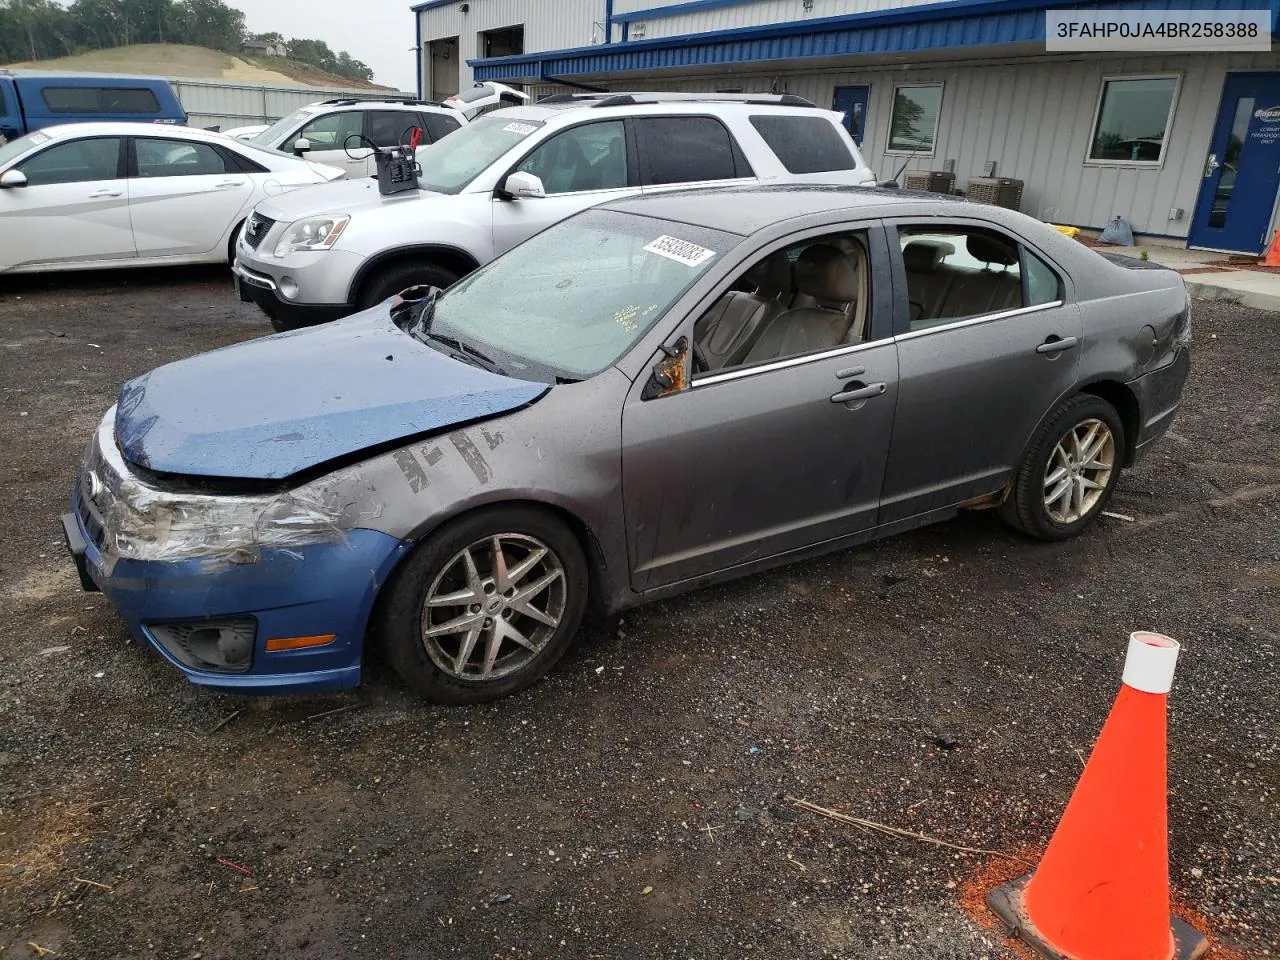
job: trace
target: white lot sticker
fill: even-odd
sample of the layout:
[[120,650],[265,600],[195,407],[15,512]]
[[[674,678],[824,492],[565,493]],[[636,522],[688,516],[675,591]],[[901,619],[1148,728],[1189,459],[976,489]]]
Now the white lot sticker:
[[517,134],[521,136],[527,136],[536,130],[538,126],[517,122],[512,122],[505,125],[502,131]]
[[645,250],[692,267],[700,265],[714,256],[714,251],[686,241],[667,235],[662,235],[643,248]]

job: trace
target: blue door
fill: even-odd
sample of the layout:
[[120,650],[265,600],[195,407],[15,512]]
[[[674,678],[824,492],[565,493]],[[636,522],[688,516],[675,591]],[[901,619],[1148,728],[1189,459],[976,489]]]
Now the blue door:
[[1280,73],[1228,74],[1218,119],[1206,164],[1188,246],[1252,254],[1263,252],[1271,238],[1267,236],[1280,178]]
[[832,109],[844,113],[844,124],[860,148],[863,142],[869,93],[869,87],[864,85],[858,86],[835,86]]

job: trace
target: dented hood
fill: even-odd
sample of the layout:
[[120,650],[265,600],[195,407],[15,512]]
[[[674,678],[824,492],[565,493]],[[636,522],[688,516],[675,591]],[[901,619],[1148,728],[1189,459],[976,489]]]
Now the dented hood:
[[238,344],[158,368],[126,384],[120,391],[115,426],[117,443],[127,460],[153,471],[190,476],[263,480],[283,479],[353,453],[508,412],[535,401],[549,389],[547,385],[505,377],[459,362],[412,338],[393,324],[385,308],[326,325]]

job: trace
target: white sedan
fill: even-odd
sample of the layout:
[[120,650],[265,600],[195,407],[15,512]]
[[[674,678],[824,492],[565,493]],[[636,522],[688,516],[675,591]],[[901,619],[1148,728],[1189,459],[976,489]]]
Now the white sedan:
[[215,133],[184,127],[115,122],[71,124],[46,128],[0,146],[0,273],[218,262],[230,262],[241,227],[257,203],[295,189],[340,179],[345,171],[268,150]]

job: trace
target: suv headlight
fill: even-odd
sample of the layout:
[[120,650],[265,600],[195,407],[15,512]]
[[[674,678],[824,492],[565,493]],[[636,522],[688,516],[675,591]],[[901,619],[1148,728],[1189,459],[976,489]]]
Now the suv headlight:
[[310,217],[297,221],[289,226],[275,248],[274,255],[278,258],[296,251],[304,251],[327,250],[333,246],[350,221],[350,217],[346,215]]

